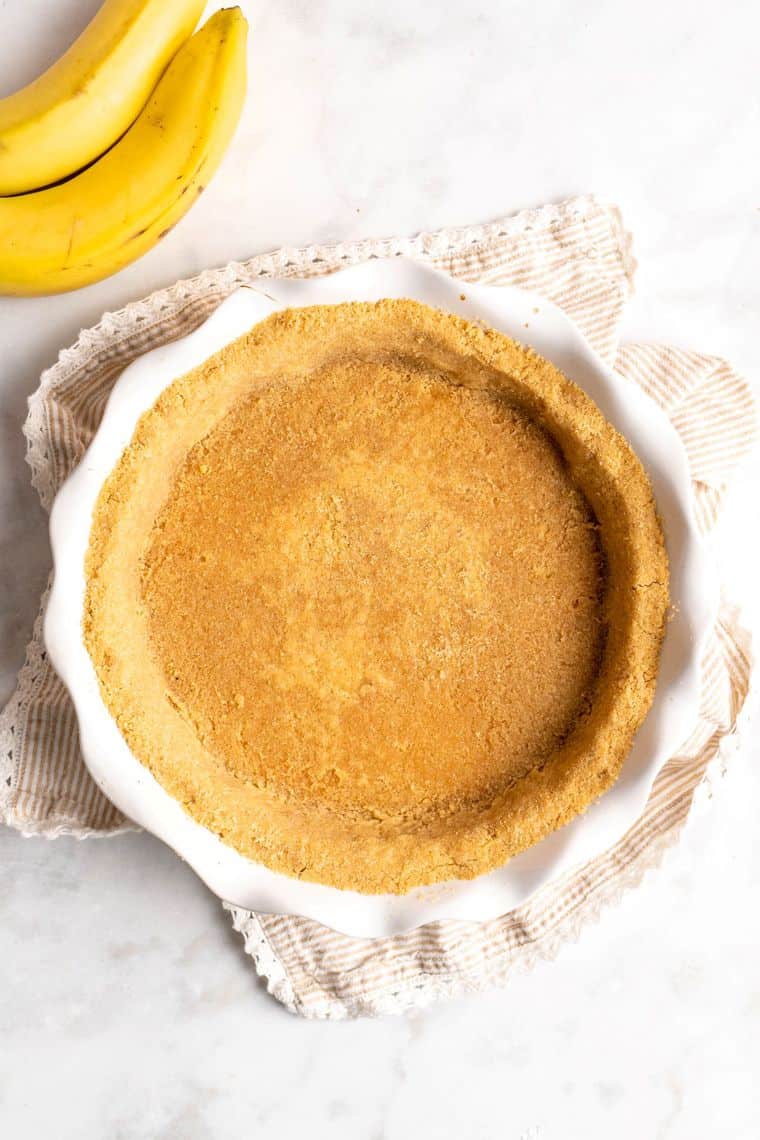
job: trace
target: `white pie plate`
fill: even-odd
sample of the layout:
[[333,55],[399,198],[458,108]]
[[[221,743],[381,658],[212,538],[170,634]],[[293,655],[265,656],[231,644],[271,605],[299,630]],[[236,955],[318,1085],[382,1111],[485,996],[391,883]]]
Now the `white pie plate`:
[[[303,914],[349,934],[369,937],[398,932],[438,919],[488,920],[508,911],[558,875],[607,849],[623,835],[641,813],[659,769],[687,738],[698,712],[700,648],[717,612],[717,585],[713,568],[700,542],[692,514],[691,485],[684,446],[663,412],[633,384],[616,375],[599,357],[564,312],[542,298],[514,288],[466,284],[412,261],[373,261],[315,280],[275,280],[238,290],[193,334],[144,355],[127,367],[113,389],[101,424],[84,458],[56,496],[50,523],[55,573],[43,630],[50,659],[71,693],[78,716],[83,759],[102,790],[129,818],[160,837],[188,862],[217,895],[241,906],[263,912]],[[361,895],[283,876],[245,858],[187,815],[131,753],[101,698],[94,669],[83,642],[81,621],[85,588],[84,564],[94,506],[102,485],[131,438],[137,421],[167,385],[277,309],[389,297],[408,297],[469,318],[477,318],[537,350],[583,388],[633,446],[649,474],[664,526],[670,561],[673,610],[663,647],[659,681],[654,703],[613,788],[580,817],[501,868],[477,879],[420,889],[405,896]]]

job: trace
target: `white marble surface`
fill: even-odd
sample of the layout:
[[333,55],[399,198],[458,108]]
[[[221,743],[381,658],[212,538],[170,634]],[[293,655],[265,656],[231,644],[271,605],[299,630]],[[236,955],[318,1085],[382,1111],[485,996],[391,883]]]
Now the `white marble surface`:
[[[299,1023],[266,997],[215,902],[180,862],[147,835],[93,842],[25,840],[0,832],[0,1135],[65,1140],[187,1140],[256,1135],[404,1139],[410,1135],[527,1138],[748,1138],[760,1135],[760,996],[757,815],[760,749],[755,728],[712,801],[663,868],[555,961],[499,993],[376,1023],[329,1025]],[[480,220],[590,189],[622,206],[641,266],[624,336],[663,339],[727,356],[748,375],[760,378],[760,170],[756,154],[760,123],[756,65],[760,12],[753,0],[654,2],[439,0],[261,0],[243,5],[253,20],[250,94],[240,130],[218,177],[188,218],[151,254],[113,279],[67,297],[0,301],[0,700],[10,692],[47,567],[45,523],[28,483],[20,432],[25,400],[56,351],[103,312],[195,270],[285,243],[386,234]],[[52,59],[97,8],[96,0],[0,0],[0,93],[19,85]],[[754,464],[726,519],[723,570],[754,624],[760,617],[758,511],[760,464]]]

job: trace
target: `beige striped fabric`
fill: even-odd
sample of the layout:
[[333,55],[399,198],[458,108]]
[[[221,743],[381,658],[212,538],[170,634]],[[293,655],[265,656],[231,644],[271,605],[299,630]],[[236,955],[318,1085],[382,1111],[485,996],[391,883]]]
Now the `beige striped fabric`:
[[[756,425],[750,390],[723,360],[657,345],[618,345],[618,332],[635,267],[618,211],[586,196],[488,224],[402,238],[281,251],[199,275],[109,315],[60,354],[31,398],[25,431],[33,482],[48,509],[60,484],[80,458],[100,420],[107,396],[123,367],[141,353],[193,330],[237,286],[273,276],[314,276],[370,258],[405,255],[429,262],[465,280],[518,285],[537,291],[561,306],[576,322],[600,354],[662,405],[681,435],[689,455],[698,523],[706,535],[718,518],[726,488],[755,441]],[[550,884],[513,912],[486,924],[438,922],[401,936],[370,941],[349,938],[302,918],[256,915],[229,905],[232,921],[271,992],[290,1009],[308,1017],[341,1017],[396,1012],[448,995],[504,984],[512,972],[551,955],[623,890],[633,885],[676,839],[710,762],[721,763],[749,688],[751,663],[749,639],[732,607],[724,603],[704,659],[700,717],[688,741],[661,771],[642,817],[610,851]],[[14,695],[0,717],[0,806],[5,822],[27,834],[110,835],[133,827],[97,789],[81,761],[75,714],[63,686],[47,662],[40,630],[45,597]]]

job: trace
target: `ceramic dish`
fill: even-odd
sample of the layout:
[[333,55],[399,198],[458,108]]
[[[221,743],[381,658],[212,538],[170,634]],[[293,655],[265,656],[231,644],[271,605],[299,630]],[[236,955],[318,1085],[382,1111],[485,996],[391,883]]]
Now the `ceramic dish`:
[[[115,385],[98,432],[77,469],[60,490],[52,510],[50,531],[56,573],[45,620],[45,638],[50,658],[69,689],[77,711],[84,761],[104,793],[129,817],[170,844],[220,897],[259,912],[304,914],[337,929],[360,936],[380,936],[439,919],[486,920],[506,912],[556,876],[603,851],[623,835],[643,809],[658,770],[685,740],[698,712],[700,648],[717,610],[717,591],[712,567],[699,541],[691,511],[691,486],[686,456],[679,437],[661,410],[641,391],[609,370],[562,311],[535,295],[512,288],[464,284],[436,271],[402,259],[370,262],[321,279],[268,281],[259,289],[245,287],[229,297],[203,326],[187,337],[150,352],[128,367]],[[247,859],[191,819],[130,752],[100,696],[96,675],[83,642],[81,624],[85,586],[84,566],[93,509],[102,485],[130,440],[137,421],[167,385],[279,308],[385,298],[407,297],[471,319],[479,319],[546,356],[591,396],[611,423],[631,442],[649,475],[663,522],[670,561],[673,613],[663,645],[659,681],[654,703],[614,787],[583,815],[504,866],[478,879],[419,889],[405,896],[362,895],[285,877]]]

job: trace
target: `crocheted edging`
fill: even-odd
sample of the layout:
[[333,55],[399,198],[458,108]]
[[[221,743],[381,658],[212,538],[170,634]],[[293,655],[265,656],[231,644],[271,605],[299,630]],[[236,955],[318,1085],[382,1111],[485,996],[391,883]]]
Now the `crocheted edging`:
[[22,722],[31,702],[35,698],[41,682],[45,663],[45,651],[43,646],[42,621],[51,584],[52,571],[42,595],[31,638],[26,649],[24,662],[18,674],[15,690],[0,713],[0,812],[3,821],[10,826],[18,826],[13,821],[13,813],[10,805],[17,779],[18,770],[16,726]]
[[225,901],[222,906],[232,917],[233,928],[244,937],[244,952],[251,957],[258,975],[266,984],[267,992],[278,1000],[292,1013],[305,1013],[296,998],[293,987],[279,958],[274,951],[258,920],[254,914]]

